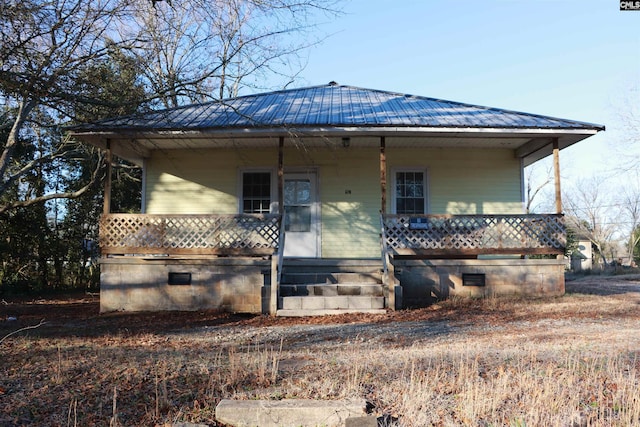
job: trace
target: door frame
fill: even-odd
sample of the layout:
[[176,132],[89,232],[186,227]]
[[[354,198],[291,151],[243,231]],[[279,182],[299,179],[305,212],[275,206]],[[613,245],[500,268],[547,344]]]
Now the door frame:
[[[321,258],[322,251],[321,244],[322,225],[321,214],[320,191],[320,181],[318,168],[286,168],[283,172],[283,183],[289,177],[310,177],[312,181],[312,190],[311,219],[311,228],[315,235],[314,239],[315,247],[315,256],[297,255],[284,255],[288,258]],[[286,231],[285,234],[285,250],[287,244]],[[280,212],[284,215],[284,205]]]

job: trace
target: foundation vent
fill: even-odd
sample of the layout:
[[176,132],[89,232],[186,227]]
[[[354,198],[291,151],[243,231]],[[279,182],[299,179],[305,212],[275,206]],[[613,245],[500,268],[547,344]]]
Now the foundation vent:
[[485,286],[485,274],[477,273],[462,273],[462,282],[463,286]]
[[187,272],[168,272],[168,285],[191,285],[192,279],[192,274]]

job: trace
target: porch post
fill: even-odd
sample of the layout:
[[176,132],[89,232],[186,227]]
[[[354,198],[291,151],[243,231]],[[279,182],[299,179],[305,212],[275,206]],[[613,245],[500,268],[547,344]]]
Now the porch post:
[[556,213],[561,214],[563,210],[562,205],[561,189],[560,174],[559,149],[559,145],[558,138],[553,138],[553,158],[554,168],[555,190],[555,195]]
[[[272,257],[271,276],[269,303],[269,312],[272,316],[277,314],[278,302],[279,279],[281,274],[282,264],[282,259],[284,252],[284,231],[281,229],[279,235],[279,245],[278,252]],[[283,206],[284,200],[284,174],[283,170],[284,156],[284,137],[279,137],[278,154],[278,165],[277,176],[278,180],[277,184],[278,198],[278,212],[282,217],[284,214],[284,210]],[[280,224],[281,228],[284,226],[284,222],[281,218]]]
[[380,142],[380,175],[381,197],[381,213],[384,214],[386,213],[387,187],[386,159],[386,140],[384,136],[382,136]]
[[284,155],[283,151],[284,147],[284,137],[279,137],[278,162],[278,169],[277,173],[278,181],[277,185],[278,187],[278,211],[282,216],[284,213],[283,205],[284,201],[284,193],[283,195],[284,187],[284,174],[283,167]]
[[[383,240],[381,242],[383,269],[383,284],[386,285],[388,292],[388,298],[387,307],[392,310],[396,310],[396,304],[395,291],[396,285],[394,267],[391,261],[387,247]],[[387,195],[387,177],[386,154],[386,138],[382,135],[380,138],[380,178],[381,200],[381,210],[380,208],[381,217],[386,213]],[[385,239],[384,220],[382,220],[381,240]]]
[[106,177],[104,188],[103,205],[103,214],[109,214],[111,210],[111,199],[112,177],[112,157],[111,142],[108,138],[106,141],[106,157],[105,161],[107,166]]

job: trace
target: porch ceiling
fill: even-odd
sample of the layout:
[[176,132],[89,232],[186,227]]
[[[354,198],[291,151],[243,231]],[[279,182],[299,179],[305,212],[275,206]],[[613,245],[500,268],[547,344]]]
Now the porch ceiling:
[[253,132],[247,131],[234,134],[216,132],[182,132],[178,131],[129,135],[120,133],[95,133],[76,136],[84,141],[101,148],[106,148],[106,141],[109,140],[114,155],[139,164],[155,150],[187,150],[211,148],[230,149],[277,148],[280,137],[285,136],[285,145],[303,145],[308,148],[343,149],[342,137],[350,138],[350,149],[377,148],[380,144],[380,137],[385,136],[387,148],[463,148],[512,149],[516,157],[522,158],[526,166],[551,154],[553,138],[558,138],[560,150],[596,133],[587,131],[583,134],[543,131],[491,130],[454,130],[446,133],[441,129],[434,130],[364,129],[339,129],[291,132],[285,133]]

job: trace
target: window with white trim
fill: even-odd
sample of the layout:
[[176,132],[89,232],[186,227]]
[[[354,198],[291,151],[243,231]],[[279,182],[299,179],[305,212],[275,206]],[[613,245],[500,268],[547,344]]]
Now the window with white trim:
[[242,185],[241,208],[242,213],[256,213],[261,214],[270,213],[271,209],[272,181],[271,172],[259,171],[242,172]]
[[394,210],[396,214],[425,214],[427,207],[426,171],[422,170],[404,170],[395,172]]

